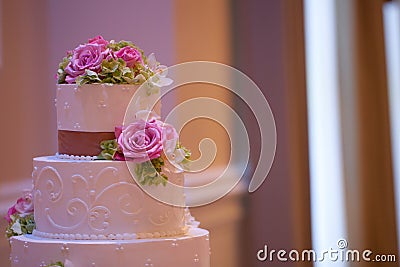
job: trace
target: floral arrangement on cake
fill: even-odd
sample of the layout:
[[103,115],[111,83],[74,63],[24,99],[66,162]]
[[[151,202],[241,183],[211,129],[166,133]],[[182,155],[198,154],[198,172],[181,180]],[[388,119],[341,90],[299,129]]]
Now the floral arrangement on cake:
[[5,218],[8,223],[6,230],[6,234],[7,238],[14,236],[26,234],[31,234],[35,227],[35,223],[33,214],[34,210],[32,192],[25,192],[24,195],[19,198],[13,206],[9,208],[7,214]]
[[181,145],[178,140],[178,133],[172,125],[165,123],[153,112],[144,110],[137,113],[133,122],[125,126],[119,126],[115,127],[115,139],[102,141],[100,144],[102,151],[98,157],[99,159],[114,160],[123,160],[136,162],[135,173],[139,181],[142,185],[156,185],[161,184],[165,185],[168,179],[167,175],[163,173],[162,168],[165,164],[166,160],[170,161],[174,166],[182,169],[187,168],[190,162],[190,151]]
[[130,41],[121,41],[117,42],[113,40],[109,41],[105,40],[101,35],[88,40],[88,42],[80,45],[73,50],[68,52],[59,65],[57,73],[57,80],[59,84],[76,84],[80,85],[85,84],[101,83],[122,84],[142,84],[147,80],[151,86],[160,87],[171,84],[173,81],[166,77],[166,67],[157,62],[154,54],[150,54],[147,58],[144,54],[144,52]]

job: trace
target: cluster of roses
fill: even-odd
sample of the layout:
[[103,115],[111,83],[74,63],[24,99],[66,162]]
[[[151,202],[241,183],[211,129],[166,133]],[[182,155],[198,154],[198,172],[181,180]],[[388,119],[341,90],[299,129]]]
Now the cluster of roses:
[[32,192],[25,192],[23,196],[19,198],[13,206],[9,208],[7,214],[5,218],[9,224],[6,230],[6,234],[8,238],[12,236],[32,233],[33,229],[35,228],[35,224],[33,214],[34,210]]
[[88,43],[82,44],[77,47],[72,51],[69,51],[66,56],[60,64],[57,75],[59,85],[64,83],[73,84],[98,83],[129,84],[141,84],[158,71],[159,65],[153,54],[148,57],[153,62],[148,62],[148,58],[145,57],[142,51],[131,42],[125,41],[118,42],[105,40],[102,36],[98,36],[89,40]]
[[172,125],[162,122],[155,113],[146,111],[139,111],[136,115],[136,120],[124,127],[119,126],[115,128],[115,133],[116,139],[103,141],[101,144],[102,151],[99,157],[103,159],[124,160],[130,161],[138,163],[136,172],[144,184],[156,181],[164,182],[155,178],[161,178],[168,179],[162,172],[160,167],[164,165],[164,157],[176,167],[183,169],[184,165],[188,163],[191,153],[178,142],[178,133]]

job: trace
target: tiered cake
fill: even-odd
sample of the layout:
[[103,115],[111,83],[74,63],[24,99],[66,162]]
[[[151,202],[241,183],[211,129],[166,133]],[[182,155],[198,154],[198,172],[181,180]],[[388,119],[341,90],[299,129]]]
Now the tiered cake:
[[[158,76],[153,63],[142,55],[136,58],[136,63],[128,65],[133,53],[116,54],[126,46],[115,48],[99,36],[89,41],[93,49],[99,49],[102,58],[96,59],[96,51],[81,51],[80,60],[87,65],[89,61],[103,60],[99,68],[91,67],[84,72],[71,64],[80,46],[69,55],[69,60],[61,64],[61,81],[72,84],[58,84],[56,102],[59,149],[57,155],[33,159],[33,194],[35,228],[32,234],[18,235],[10,237],[11,251],[11,266],[72,266],[76,267],[147,266],[186,266],[209,266],[209,238],[208,231],[198,228],[184,205],[185,199],[183,189],[171,196],[172,201],[181,205],[174,206],[160,202],[143,191],[142,187],[159,187],[158,190],[169,190],[171,184],[183,186],[184,178],[182,170],[173,162],[169,162],[165,154],[176,152],[178,157],[184,151],[172,136],[177,132],[169,126],[163,125],[154,114],[160,111],[160,105],[152,107],[158,91],[153,89],[164,77]],[[132,75],[118,84],[101,83],[91,84],[90,79],[104,79],[104,69],[108,68],[107,63],[119,61],[124,72],[134,71]],[[123,125],[126,108],[140,85],[155,77],[153,86],[134,99],[140,99],[132,104],[134,113],[125,115],[135,117],[132,124],[145,126],[132,134],[132,125]],[[156,172],[151,173],[146,169],[147,163],[153,163]],[[154,72],[146,78],[146,66],[152,67]],[[146,156],[137,156],[145,150]],[[152,108],[152,112],[142,112]],[[147,120],[142,119],[144,113]]]

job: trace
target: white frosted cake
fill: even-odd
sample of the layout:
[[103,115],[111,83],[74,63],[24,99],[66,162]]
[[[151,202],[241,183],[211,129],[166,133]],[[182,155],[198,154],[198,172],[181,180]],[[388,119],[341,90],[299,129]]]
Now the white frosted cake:
[[[190,153],[177,142],[177,133],[171,126],[163,123],[156,114],[160,112],[160,104],[155,105],[159,92],[159,87],[172,82],[163,74],[164,68],[157,63],[153,55],[145,57],[142,51],[129,42],[109,42],[98,36],[69,53],[59,68],[56,103],[58,135],[58,153],[54,156],[40,157],[33,159],[33,190],[25,194],[8,212],[7,219],[10,223],[7,231],[11,246],[11,267],[57,266],[80,267],[142,266],[153,267],[186,266],[208,267],[210,263],[209,232],[200,228],[185,206],[184,186],[184,174],[180,166],[187,163]],[[162,203],[153,196],[148,195],[143,188],[152,187],[168,192],[173,185],[182,187],[170,196],[173,205]],[[138,92],[144,83],[149,83],[143,93]],[[127,121],[124,116],[132,116]],[[129,104],[129,113],[125,114]],[[134,95],[135,102],[130,102]]]

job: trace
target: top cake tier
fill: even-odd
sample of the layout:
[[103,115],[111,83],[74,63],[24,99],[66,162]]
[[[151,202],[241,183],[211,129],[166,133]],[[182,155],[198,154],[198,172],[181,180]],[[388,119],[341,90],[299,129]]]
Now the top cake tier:
[[[150,110],[159,95],[156,93],[148,94],[146,90],[142,90],[138,91],[139,85],[94,84],[85,85],[79,86],[75,84],[58,84],[57,89],[56,100],[59,152],[60,154],[64,154],[82,156],[97,156],[100,152],[100,142],[104,140],[115,138],[114,133],[115,127],[123,124],[124,118],[128,105],[130,105],[130,111],[127,116],[134,116],[135,112],[143,109]],[[160,114],[161,108],[159,102],[153,109],[156,113]],[[129,103],[135,94],[134,103]]]
[[100,142],[115,139],[114,128],[122,126],[125,114],[129,105],[128,121],[134,117],[137,111],[142,110],[154,111],[160,116],[160,105],[154,106],[158,98],[160,87],[170,85],[173,81],[166,77],[167,68],[156,61],[154,53],[146,56],[142,50],[130,41],[123,41],[106,40],[101,36],[97,36],[79,45],[74,49],[68,52],[59,65],[57,72],[57,96],[56,100],[58,133],[58,140],[59,144],[58,153],[70,156],[86,156],[97,157],[101,151]]

